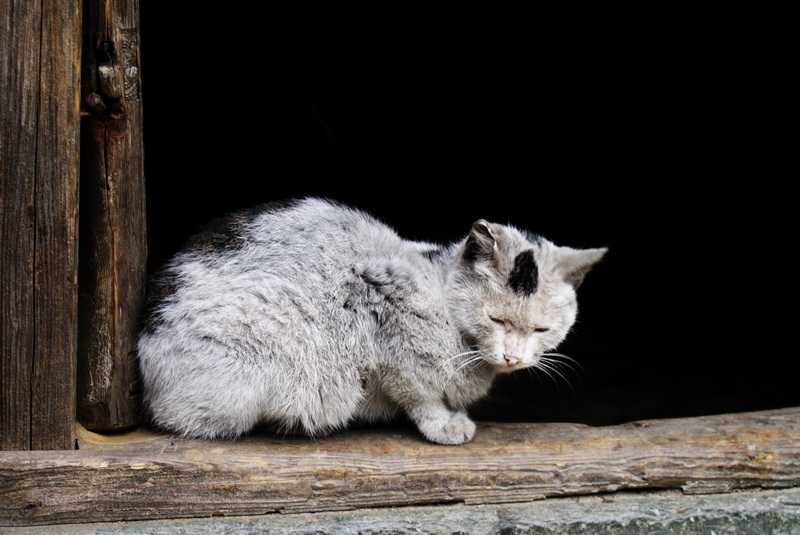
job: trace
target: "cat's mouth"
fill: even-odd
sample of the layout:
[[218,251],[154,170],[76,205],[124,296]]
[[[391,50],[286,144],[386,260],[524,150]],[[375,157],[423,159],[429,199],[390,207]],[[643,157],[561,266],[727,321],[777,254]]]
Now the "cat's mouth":
[[501,360],[500,358],[496,363],[497,367],[502,371],[507,372],[511,372],[520,369],[536,366],[539,360],[539,357],[534,357],[525,361],[520,356],[504,353]]

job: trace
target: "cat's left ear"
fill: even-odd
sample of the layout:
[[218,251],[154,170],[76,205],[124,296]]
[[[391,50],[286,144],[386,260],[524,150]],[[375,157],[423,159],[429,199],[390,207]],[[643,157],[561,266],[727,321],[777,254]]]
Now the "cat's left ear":
[[566,281],[577,289],[593,266],[601,260],[608,250],[607,248],[577,249],[566,247],[559,247],[558,269]]
[[464,258],[469,262],[473,263],[479,260],[488,261],[492,261],[497,253],[497,239],[489,223],[485,220],[481,219],[474,223],[465,244],[464,253]]

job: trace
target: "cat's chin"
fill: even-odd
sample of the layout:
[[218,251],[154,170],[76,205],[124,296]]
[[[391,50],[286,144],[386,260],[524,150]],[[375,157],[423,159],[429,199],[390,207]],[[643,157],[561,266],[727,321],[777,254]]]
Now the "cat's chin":
[[513,360],[510,362],[504,358],[491,362],[498,373],[512,373],[522,369],[535,368],[540,359],[536,358],[528,362],[517,360]]
[[495,369],[500,373],[512,373],[516,371],[531,367],[531,364],[527,364],[522,362],[518,362],[512,365],[510,365],[504,361],[503,363],[495,362],[494,365]]

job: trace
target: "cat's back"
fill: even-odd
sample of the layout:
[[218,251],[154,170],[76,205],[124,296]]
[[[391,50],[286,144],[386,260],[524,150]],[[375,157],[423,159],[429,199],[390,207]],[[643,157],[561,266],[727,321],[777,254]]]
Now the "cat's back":
[[239,276],[276,274],[286,278],[310,276],[341,268],[371,257],[390,256],[405,248],[404,241],[389,227],[362,211],[320,198],[307,198],[262,204],[228,214],[212,221],[200,232],[191,238],[168,266],[165,275],[181,272],[198,272],[197,276],[181,277],[182,281],[202,280],[215,272],[225,280]]
[[354,277],[366,266],[414,254],[414,250],[391,229],[364,212],[319,197],[264,204],[232,213],[212,221],[199,233],[192,237],[185,246],[152,280],[144,317],[145,332],[173,317],[177,320],[181,318],[220,315],[232,322],[232,310],[259,311],[265,305],[289,299],[296,303],[307,302],[306,309],[345,301]]
[[248,232],[249,238],[255,247],[268,251],[294,257],[298,260],[315,258],[323,256],[338,258],[347,255],[379,254],[400,246],[403,242],[392,229],[363,211],[320,198],[307,198],[279,203],[270,203],[255,210]]

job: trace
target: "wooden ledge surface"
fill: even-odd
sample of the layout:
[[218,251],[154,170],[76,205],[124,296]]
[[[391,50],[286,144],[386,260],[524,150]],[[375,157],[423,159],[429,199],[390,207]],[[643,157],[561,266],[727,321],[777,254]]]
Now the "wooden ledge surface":
[[475,441],[458,447],[428,444],[411,428],[359,429],[316,440],[258,435],[232,442],[187,440],[141,432],[107,438],[87,432],[80,433],[78,451],[0,452],[0,526],[9,526],[126,520],[327,511],[374,507],[448,503],[481,504],[523,502],[557,496],[587,494],[629,489],[674,488],[689,493],[727,492],[742,488],[800,486],[800,407],[768,411],[637,422],[616,426],[594,427],[571,423],[479,424]]

